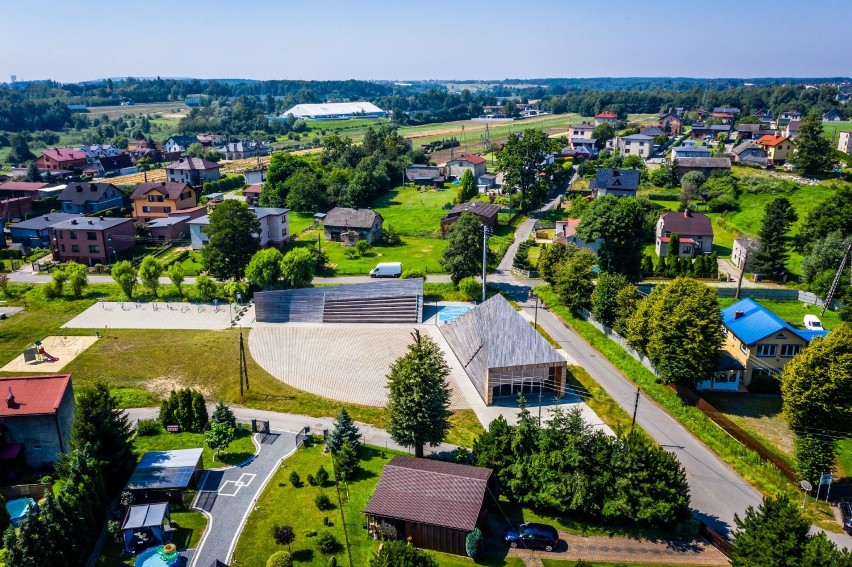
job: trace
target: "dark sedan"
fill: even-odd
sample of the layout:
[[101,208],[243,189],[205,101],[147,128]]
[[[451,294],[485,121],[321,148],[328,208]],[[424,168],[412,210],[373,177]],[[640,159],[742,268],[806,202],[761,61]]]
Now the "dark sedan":
[[512,527],[508,528],[504,534],[504,541],[510,548],[542,549],[549,552],[556,549],[559,541],[559,537],[556,529],[549,525],[533,523],[522,524],[516,528]]

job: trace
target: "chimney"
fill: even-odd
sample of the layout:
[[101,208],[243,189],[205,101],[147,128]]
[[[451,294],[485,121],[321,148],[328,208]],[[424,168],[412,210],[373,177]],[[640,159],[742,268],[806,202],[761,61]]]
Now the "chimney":
[[91,225],[95,224],[92,222],[94,221],[90,219],[89,221],[88,219],[88,224]]
[[9,393],[7,397],[6,403],[8,408],[12,408],[13,409],[18,407],[18,405],[15,400],[15,397],[12,391],[12,387],[9,387],[8,390]]
[[734,319],[736,320],[744,316],[744,312],[742,311],[736,311],[734,314]]
[[71,224],[74,225],[78,224],[78,223],[77,219],[72,219]]
[[101,221],[104,221],[105,219],[105,217],[103,216],[101,216],[99,217]]
[[50,220],[48,216],[45,215],[44,218],[45,221],[49,221]]
[[691,213],[692,212],[688,209],[684,210],[684,217],[688,218],[692,216]]

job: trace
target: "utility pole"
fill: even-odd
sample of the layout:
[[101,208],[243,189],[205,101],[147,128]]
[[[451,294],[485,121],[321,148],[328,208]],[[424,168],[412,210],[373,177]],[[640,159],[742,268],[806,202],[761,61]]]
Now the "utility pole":
[[239,344],[240,359],[239,363],[240,367],[239,369],[240,373],[240,389],[241,399],[243,396],[243,384],[245,380],[245,389],[250,391],[248,374],[247,369],[247,362],[245,352],[243,335],[241,329],[240,333]]
[[634,409],[631,426],[631,433],[633,432],[637,415],[640,396],[641,389],[637,386],[636,396],[635,398]]

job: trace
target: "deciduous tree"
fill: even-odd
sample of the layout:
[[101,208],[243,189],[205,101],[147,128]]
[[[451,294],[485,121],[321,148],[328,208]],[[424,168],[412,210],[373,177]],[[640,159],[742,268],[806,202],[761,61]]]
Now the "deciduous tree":
[[588,243],[600,238],[604,241],[599,251],[599,263],[602,270],[622,274],[632,281],[638,281],[641,274],[641,264],[643,252],[643,243],[647,237],[646,216],[642,206],[636,198],[620,198],[608,195],[596,199],[584,213],[580,224],[577,229],[577,235]]
[[295,248],[284,255],[281,261],[281,275],[283,284],[286,289],[300,288],[309,286],[313,278],[315,271],[315,256],[307,248]]
[[597,321],[608,327],[613,327],[617,317],[618,305],[617,301],[618,295],[622,289],[629,285],[627,278],[621,274],[614,274],[606,272],[601,272],[598,277],[597,283],[591,296],[592,308],[592,313]]
[[456,199],[456,203],[463,203],[478,196],[478,189],[476,181],[473,175],[472,170],[468,168],[464,172],[461,178],[459,186],[457,190]]
[[246,269],[246,277],[251,284],[256,286],[262,290],[272,289],[281,279],[281,263],[284,256],[277,248],[267,248],[258,251],[252,257]]
[[393,440],[404,446],[414,446],[416,457],[424,457],[424,445],[438,446],[444,439],[449,429],[449,418],[450,390],[446,379],[449,374],[449,367],[446,362],[442,351],[430,337],[421,335],[419,329],[412,332],[413,342],[409,345],[407,353],[395,361],[390,370],[387,387],[389,391],[387,409],[389,425],[388,430]]
[[143,284],[156,299],[157,294],[160,284],[159,279],[163,270],[162,265],[156,257],[148,255],[141,262],[139,269],[139,276]]
[[218,458],[222,450],[226,449],[235,439],[235,429],[230,425],[226,423],[212,422],[204,433],[205,442],[215,453],[216,458]]
[[555,283],[555,278],[557,267],[562,264],[565,259],[574,254],[579,249],[572,243],[567,245],[560,242],[556,242],[549,245],[542,246],[537,265],[537,270],[544,281],[552,285]]
[[260,236],[261,228],[256,216],[245,203],[235,200],[225,200],[209,215],[209,223],[206,229],[209,240],[203,250],[204,265],[215,277],[241,279],[252,257],[260,249]]
[[173,262],[169,267],[167,272],[170,279],[180,295],[183,295],[182,285],[184,281],[184,271],[182,267],[179,262]]
[[137,279],[137,270],[129,261],[125,260],[119,262],[114,265],[111,271],[112,278],[121,289],[124,295],[128,300],[132,300],[134,295],[134,290]]
[[598,260],[591,251],[583,249],[568,258],[557,267],[555,277],[554,290],[566,306],[573,311],[590,306],[591,296],[594,287],[593,282],[593,268]]
[[548,172],[549,167],[544,165],[546,156],[553,145],[544,131],[532,129],[527,129],[522,134],[510,133],[502,151],[497,154],[497,169],[504,173],[504,186],[510,188],[517,188],[521,193],[521,210],[529,210],[537,203],[547,190],[547,182],[541,174]]

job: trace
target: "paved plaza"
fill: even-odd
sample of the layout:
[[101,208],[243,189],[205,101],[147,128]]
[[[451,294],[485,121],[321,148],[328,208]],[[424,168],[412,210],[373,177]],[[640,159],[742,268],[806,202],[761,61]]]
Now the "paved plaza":
[[[183,329],[216,330],[230,328],[232,319],[236,314],[226,301],[217,305],[209,303],[165,302],[98,302],[63,326],[68,328],[103,329]],[[248,322],[255,318],[250,307],[248,311],[240,320]]]
[[[298,389],[330,399],[367,406],[383,407],[387,404],[386,376],[395,360],[406,353],[412,338],[410,334],[416,326],[387,324],[378,325],[311,323],[270,324],[256,323],[249,336],[249,346],[252,357],[271,375]],[[451,409],[471,408],[471,403],[463,389],[470,382],[463,370],[453,357],[447,357],[451,366],[450,385],[452,389]],[[439,334],[436,327],[417,326],[426,334],[437,340]]]
[[25,362],[23,353],[15,358],[0,369],[3,372],[17,372],[50,374],[58,372],[98,340],[96,336],[48,336],[41,341],[46,354],[58,360],[50,360],[46,358],[29,362]]

